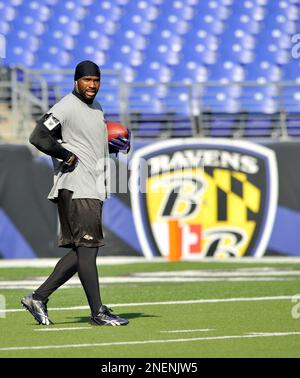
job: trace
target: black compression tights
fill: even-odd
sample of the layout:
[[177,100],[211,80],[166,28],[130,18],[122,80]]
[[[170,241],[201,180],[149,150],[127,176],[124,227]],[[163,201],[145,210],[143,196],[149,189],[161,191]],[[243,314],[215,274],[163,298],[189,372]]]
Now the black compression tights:
[[47,279],[34,293],[34,298],[40,300],[46,300],[53,292],[67,281],[77,272],[80,280],[85,291],[91,311],[92,315],[93,316],[97,315],[102,302],[101,301],[96,260],[98,248],[77,247],[76,249],[72,249],[63,257],[59,260],[52,273]]

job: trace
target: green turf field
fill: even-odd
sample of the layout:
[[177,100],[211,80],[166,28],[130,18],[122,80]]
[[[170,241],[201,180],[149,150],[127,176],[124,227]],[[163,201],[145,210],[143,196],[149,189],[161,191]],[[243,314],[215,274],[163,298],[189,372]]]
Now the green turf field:
[[1,341],[0,346],[0,357],[143,357],[147,358],[162,357],[300,357],[300,263],[225,263],[201,262],[159,263],[155,262],[118,265],[106,265],[99,268],[102,283],[101,288],[103,302],[112,306],[114,312],[130,319],[130,325],[123,327],[93,327],[88,324],[89,312],[83,291],[76,277],[65,287],[53,294],[49,303],[49,317],[56,325],[46,327],[38,326],[30,314],[21,308],[20,299],[34,288],[51,272],[52,268],[0,268],[0,292],[2,301],[6,302],[6,312],[0,312]]

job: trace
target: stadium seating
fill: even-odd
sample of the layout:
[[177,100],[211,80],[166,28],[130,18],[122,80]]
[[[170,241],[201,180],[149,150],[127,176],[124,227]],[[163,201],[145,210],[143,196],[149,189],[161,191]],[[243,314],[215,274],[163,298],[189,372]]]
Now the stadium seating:
[[[125,0],[70,0],[65,2],[54,0],[1,0],[0,5],[0,33],[6,36],[8,49],[5,63],[11,65],[22,64],[30,68],[71,68],[82,59],[92,59],[104,68],[120,70],[124,82],[164,83],[181,82],[204,86],[198,98],[193,93],[192,98],[207,109],[216,112],[278,112],[283,102],[289,112],[298,112],[300,88],[284,87],[285,101],[279,99],[283,92],[268,86],[264,88],[244,85],[238,90],[232,86],[225,88],[204,87],[207,82],[257,82],[261,84],[270,82],[295,81],[300,79],[299,60],[292,58],[291,36],[296,33],[300,18],[300,0],[294,0]],[[136,99],[135,107],[148,108],[157,112],[169,106],[179,112],[186,113],[187,102],[183,93],[174,89],[165,91],[165,96],[155,88],[132,88],[131,97]]]

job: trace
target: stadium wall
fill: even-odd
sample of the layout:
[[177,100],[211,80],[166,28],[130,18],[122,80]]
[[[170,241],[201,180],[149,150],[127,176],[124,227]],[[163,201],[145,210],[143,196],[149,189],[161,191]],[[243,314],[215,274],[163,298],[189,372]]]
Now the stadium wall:
[[[159,255],[172,259],[211,256],[219,257],[254,256],[300,256],[300,226],[300,142],[271,142],[258,144],[241,141],[193,139],[174,139],[161,142],[135,142],[128,162],[123,155],[115,160],[116,166],[112,176],[126,178],[125,188],[117,181],[117,190],[105,204],[103,218],[106,240],[106,246],[101,249],[101,255],[125,255],[153,257]],[[56,206],[46,199],[52,185],[52,172],[51,161],[46,157],[35,157],[28,146],[0,145],[0,258],[22,258],[53,257],[62,256],[66,250],[57,247],[58,222]],[[173,189],[179,177],[187,177],[177,192],[169,187],[164,191],[151,192],[154,186],[159,186],[162,179],[168,179]],[[133,190],[129,194],[126,181],[132,189],[136,189],[137,178],[141,176],[137,168],[142,160],[150,164],[139,181],[148,189],[144,192]],[[198,168],[204,169],[205,173],[199,175]],[[193,185],[188,189],[185,184]]]

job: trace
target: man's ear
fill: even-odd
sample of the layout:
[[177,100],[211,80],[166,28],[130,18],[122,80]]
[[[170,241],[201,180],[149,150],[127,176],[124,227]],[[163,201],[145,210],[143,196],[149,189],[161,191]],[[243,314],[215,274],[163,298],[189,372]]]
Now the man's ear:
[[75,81],[75,89],[78,93],[79,92],[78,87],[78,81]]

